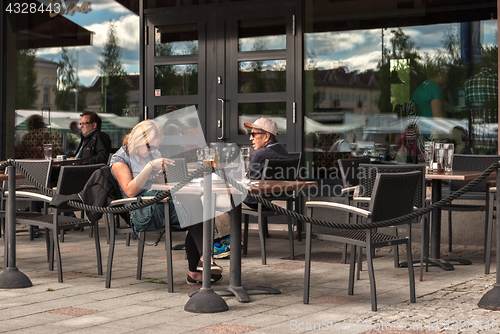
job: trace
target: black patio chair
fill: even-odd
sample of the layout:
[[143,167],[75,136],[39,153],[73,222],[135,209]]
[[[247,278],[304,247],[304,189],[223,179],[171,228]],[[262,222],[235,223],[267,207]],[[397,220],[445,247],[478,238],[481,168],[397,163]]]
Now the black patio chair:
[[[369,157],[358,157],[360,158],[339,159],[338,162],[343,184],[343,188],[342,193],[347,201],[347,205],[351,205],[356,187],[360,184],[359,173],[360,170],[359,167],[360,164],[369,164],[371,161]],[[342,252],[341,263],[346,264],[347,245],[348,244],[344,244]],[[347,213],[347,223],[350,223],[350,220],[353,214]]]
[[[488,229],[488,197],[489,193],[488,188],[488,180],[484,180],[468,193],[458,199],[463,199],[475,192],[475,196],[469,198],[483,200],[485,204],[455,204],[453,202],[442,207],[442,210],[448,211],[448,246],[449,252],[452,252],[452,211],[472,212],[475,211],[485,212],[484,253],[484,259],[486,259],[488,239],[491,240],[491,229]],[[452,169],[459,171],[476,171],[481,172],[487,169],[490,165],[499,161],[500,159],[500,155],[476,155],[454,154]],[[450,181],[450,193],[460,189],[470,181]]]
[[[64,204],[57,208],[51,208],[50,212],[46,214],[38,215],[16,216],[16,223],[33,225],[43,227],[48,231],[47,236],[50,244],[48,248],[49,254],[49,270],[53,271],[54,257],[56,258],[58,276],[58,280],[61,284],[63,280],[62,262],[59,243],[59,232],[63,231],[87,226],[94,227],[94,237],[97,261],[98,275],[102,275],[102,263],[99,236],[97,222],[95,224],[87,219],[61,215],[60,213],[67,211],[73,211],[76,209],[66,204]],[[95,165],[63,166],[62,165],[57,184],[56,193],[62,195],[69,195],[78,193],[82,190],[94,171],[105,165],[96,163]],[[48,203],[53,199],[50,197],[26,191],[16,191],[16,198],[29,198],[35,200],[41,200]]]
[[[414,210],[414,203],[418,190],[418,185],[422,177],[421,172],[416,171],[405,173],[383,173],[377,174],[369,204],[368,210],[338,203],[315,201],[306,202],[307,215],[312,217],[314,208],[319,208],[345,211],[361,217],[365,218],[367,223],[379,222],[409,214]],[[306,238],[305,271],[303,303],[309,304],[311,260],[311,239],[317,239],[351,244],[351,253],[348,292],[349,296],[354,294],[354,286],[356,247],[366,247],[367,262],[370,285],[372,310],[377,311],[376,287],[373,266],[372,249],[399,244],[406,244],[408,263],[412,263],[411,242],[411,231],[410,222],[408,222],[408,237],[401,237],[375,232],[374,229],[333,229],[328,233],[312,233],[312,223],[306,222]],[[409,265],[408,268],[410,288],[410,300],[413,304],[416,300],[413,266]]]
[[[169,199],[163,200],[165,211],[165,246],[167,262],[167,272],[168,292],[173,293],[173,278],[172,249],[182,249],[185,245],[177,245],[172,247],[171,231],[184,231],[187,229],[174,229],[170,226],[169,219]],[[133,232],[130,221],[126,221],[128,226],[120,227],[118,223],[120,216],[115,213],[113,221],[110,225],[110,237],[105,288],[111,288],[112,268],[116,236],[120,234],[125,234],[128,238]],[[167,179],[169,183],[173,183],[183,181],[187,176],[187,165],[184,158],[171,159],[175,165],[168,167]],[[136,279],[141,281],[142,275],[142,271],[144,252],[144,243],[139,240],[138,243],[137,264]],[[110,207],[121,206],[128,203],[132,204],[137,203],[137,197],[122,199],[111,202]],[[136,235],[142,240],[146,240],[146,232],[140,232]],[[143,197],[142,200],[145,201],[153,197]],[[161,232],[162,229],[154,231],[149,232]]]
[[[242,208],[242,213],[244,217],[243,255],[247,255],[248,239],[248,234],[249,216],[257,217],[261,250],[262,265],[266,265],[266,244],[265,240],[267,235],[267,217],[279,215],[276,211],[266,210],[262,204],[258,203],[257,209],[247,208]],[[298,166],[300,159],[267,159],[265,163],[261,180],[285,180],[289,181],[297,179]],[[274,195],[261,195],[266,199],[272,201],[277,200],[286,201],[287,210],[293,210],[294,196],[284,195]],[[288,231],[290,251],[290,259],[294,259],[293,221],[291,217],[287,216]]]

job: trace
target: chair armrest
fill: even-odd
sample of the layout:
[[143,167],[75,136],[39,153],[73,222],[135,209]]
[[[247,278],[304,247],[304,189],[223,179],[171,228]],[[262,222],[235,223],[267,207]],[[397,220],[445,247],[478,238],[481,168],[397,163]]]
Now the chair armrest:
[[354,186],[350,187],[347,187],[342,189],[341,192],[343,194],[354,192],[358,190],[359,186]]
[[339,203],[332,202],[314,201],[310,201],[306,202],[306,207],[337,209],[343,211],[349,212],[367,218],[371,216],[371,212],[366,210],[347,205]]
[[371,199],[371,197],[353,197],[353,201],[360,202],[369,202]]
[[[132,197],[134,198],[128,198],[120,199],[112,201],[109,205],[110,207],[115,206],[123,205],[128,203],[133,204],[137,203],[137,197]],[[144,196],[146,197],[142,197],[140,198],[144,201],[150,200],[154,198],[154,196]],[[166,198],[159,202],[163,202],[168,201],[168,198]]]
[[[51,202],[52,201],[52,197],[51,197],[41,194],[31,192],[21,191],[16,191],[16,198],[27,198],[35,200],[39,200],[47,202]],[[8,192],[6,192],[6,195],[8,195]]]

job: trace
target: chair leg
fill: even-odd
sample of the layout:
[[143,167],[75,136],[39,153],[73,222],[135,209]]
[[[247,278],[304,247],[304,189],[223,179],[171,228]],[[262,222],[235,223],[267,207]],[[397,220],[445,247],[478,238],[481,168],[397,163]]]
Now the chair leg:
[[165,247],[167,263],[167,273],[168,293],[174,293],[173,270],[172,247],[171,231],[170,228],[169,213],[170,207],[168,202],[164,202],[165,212]]
[[50,232],[48,228],[46,228],[44,229],[45,237],[47,252],[47,261],[50,262],[50,252],[51,248],[50,237]]
[[356,276],[356,280],[360,280],[360,274],[362,270],[362,258],[363,248],[358,246],[357,246],[359,249],[359,251],[357,255],[357,264]]
[[407,259],[410,284],[410,300],[411,304],[416,302],[415,287],[415,280],[413,264],[413,260],[411,246],[411,224],[408,224],[407,230],[407,242],[406,246],[407,254]]
[[119,215],[114,215],[114,220],[116,220],[110,224],[109,239],[110,237],[109,244],[108,256],[107,269],[105,287],[110,288],[112,273],[112,266],[114,253],[115,241],[115,221],[118,220]]
[[96,253],[97,261],[98,275],[101,276],[103,275],[102,262],[102,258],[101,251],[99,234],[98,227],[98,223],[96,222],[91,228],[91,230],[94,230],[93,235],[95,241]]
[[249,222],[249,215],[244,215],[244,222],[243,241],[243,255],[247,255],[248,241]]
[[138,236],[141,240],[139,240],[138,243],[138,249],[137,258],[138,256],[137,263],[137,270],[136,279],[141,281],[142,273],[143,256],[144,252],[144,243],[140,241],[142,240],[145,241],[146,239],[146,232],[140,232]]
[[304,282],[303,303],[305,304],[309,304],[310,280],[311,254],[311,240],[312,224],[310,223],[306,223],[306,235],[305,258],[305,267]]
[[451,209],[448,213],[448,236],[449,240],[448,244],[449,252],[452,252],[452,213]]
[[[294,220],[289,216],[287,216],[288,224],[288,232],[289,242],[290,256],[290,260],[294,260],[294,245],[293,226],[294,226],[293,222]],[[292,201],[287,201],[287,209],[289,210],[293,210],[293,205]]]
[[[369,277],[371,298],[372,311],[377,311],[377,306],[376,289],[374,271],[373,265],[372,250],[370,244],[367,239],[367,243],[368,247],[366,250],[367,262],[367,269]],[[413,265],[409,265],[410,268]]]
[[487,218],[486,229],[486,234],[485,236],[486,240],[484,252],[485,254],[485,274],[489,274],[490,272],[491,258],[492,236],[493,221],[494,207],[494,202],[495,196],[492,194],[489,195],[488,202]]
[[341,262],[342,264],[346,264],[347,250],[347,245],[345,242],[342,246],[342,251]]
[[52,233],[54,248],[55,249],[54,254],[55,257],[57,262],[56,263],[57,267],[58,281],[59,283],[63,283],[62,261],[61,256],[59,242],[59,236],[57,232],[57,229],[53,229],[53,233]]
[[349,280],[348,291],[348,295],[353,295],[354,293],[354,281],[356,262],[356,250],[357,246],[353,245],[351,245],[350,263],[349,272]]
[[267,218],[263,217],[262,216],[261,211],[258,217],[258,223],[259,233],[261,253],[262,265],[266,265],[267,264],[266,257],[266,240],[265,231],[263,230],[263,226],[268,223],[267,222]]
[[429,227],[430,215],[428,214],[422,217],[422,226],[421,247],[420,270],[420,281],[424,281],[423,280],[424,260],[425,261],[426,271],[427,273],[428,269],[429,247]]
[[109,215],[111,214],[106,213],[107,214],[104,214],[105,225],[106,235],[106,239],[108,245],[110,241],[110,222]]
[[[395,268],[399,268],[399,261],[400,263],[399,256],[399,249],[398,245],[394,245],[393,247],[394,257],[394,266]],[[396,225],[394,228],[396,238],[397,237],[399,236],[398,228]],[[410,265],[409,263],[408,265]]]

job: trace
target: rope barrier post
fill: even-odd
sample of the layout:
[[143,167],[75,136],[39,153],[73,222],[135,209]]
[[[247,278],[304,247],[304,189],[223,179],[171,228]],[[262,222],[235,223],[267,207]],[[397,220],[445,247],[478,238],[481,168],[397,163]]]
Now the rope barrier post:
[[7,289],[32,287],[32,283],[29,278],[16,267],[16,242],[15,209],[15,191],[16,187],[15,176],[16,173],[14,163],[7,167],[9,196],[7,197],[6,204],[6,229],[4,237],[7,244],[7,264],[2,274],[0,274],[0,288]]
[[497,242],[496,251],[496,283],[491,290],[485,293],[478,303],[478,307],[485,309],[491,310],[498,311],[500,310],[500,225],[498,213],[498,209],[500,208],[500,168],[497,168],[497,174],[496,184],[497,190],[496,194],[497,206],[497,215],[496,244]]
[[184,308],[185,311],[196,313],[214,313],[227,311],[229,309],[224,299],[211,288],[211,258],[213,247],[213,241],[212,237],[213,231],[211,215],[212,211],[212,172],[204,172],[204,188],[203,193],[204,195],[203,206],[203,279],[202,288],[188,300]]

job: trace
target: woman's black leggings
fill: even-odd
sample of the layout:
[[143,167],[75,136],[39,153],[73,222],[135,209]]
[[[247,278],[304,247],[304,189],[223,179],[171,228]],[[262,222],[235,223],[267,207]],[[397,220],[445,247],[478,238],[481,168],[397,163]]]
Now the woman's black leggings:
[[199,223],[188,227],[188,232],[185,239],[185,248],[188,260],[189,271],[193,272],[197,272],[197,266],[201,256],[203,248],[203,223]]

